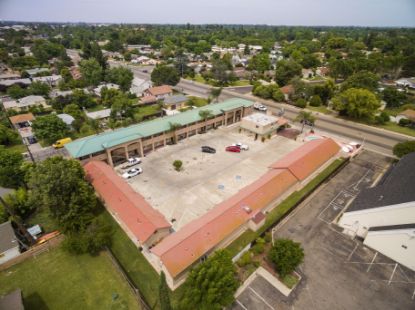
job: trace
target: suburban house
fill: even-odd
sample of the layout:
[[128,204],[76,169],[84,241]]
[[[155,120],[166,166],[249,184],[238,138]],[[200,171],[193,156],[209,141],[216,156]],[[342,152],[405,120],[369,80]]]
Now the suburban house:
[[312,69],[307,69],[303,68],[302,71],[302,76],[304,79],[308,79],[313,77],[314,75],[314,73]]
[[145,91],[144,96],[153,96],[157,98],[157,100],[164,99],[173,94],[173,90],[172,90],[171,86],[167,85],[164,85],[160,86],[152,87]]
[[20,249],[18,240],[15,234],[14,230],[10,221],[0,224],[0,264],[4,263],[20,255]]
[[89,112],[85,112],[88,118],[96,120],[100,120],[107,119],[110,117],[111,113],[111,109],[109,107],[108,109],[98,110],[100,111]]
[[18,131],[20,136],[21,136],[24,143],[25,144],[32,144],[36,142],[36,140],[33,133],[31,128],[32,122],[35,118],[33,114],[31,113],[27,113],[25,114],[20,114],[13,116],[9,117],[9,120]]
[[399,113],[395,118],[396,123],[399,123],[402,119],[406,119],[411,121],[413,125],[414,123],[415,125],[415,110],[409,109],[408,109],[404,111]]
[[7,89],[9,87],[15,85],[17,85],[21,87],[25,87],[29,86],[32,82],[29,78],[25,78],[21,79],[10,79],[0,80],[0,90],[3,91]]
[[267,115],[262,113],[253,113],[242,118],[240,128],[244,131],[255,136],[255,139],[265,137],[276,134],[278,129],[288,123],[288,122],[285,118],[281,117],[276,117],[271,115]]
[[315,72],[317,76],[324,77],[328,76],[328,75],[330,71],[331,70],[327,67],[317,67],[316,72]]
[[73,94],[73,91],[71,90],[62,91],[55,89],[53,89],[49,94],[50,98],[65,97],[66,97]]
[[1,296],[0,297],[0,309],[9,310],[24,310],[24,306],[22,297],[22,293],[20,289],[17,289],[5,295]]
[[11,73],[2,73],[4,74],[0,74],[0,80],[5,80],[9,79],[11,80],[16,79],[20,79],[20,75],[19,74]]
[[309,141],[270,166],[268,171],[257,180],[242,189],[237,193],[219,204],[202,216],[186,225],[178,231],[172,233],[163,239],[147,253],[142,251],[146,257],[150,254],[150,262],[158,272],[164,271],[167,282],[171,289],[177,288],[185,279],[190,268],[203,261],[213,252],[228,245],[245,231],[248,227],[256,229],[264,222],[263,215],[271,210],[281,201],[294,191],[299,189],[328,164],[339,152],[339,145],[331,139]]
[[285,86],[284,86],[280,88],[281,91],[284,95],[285,100],[288,101],[295,92],[294,87],[290,84]]
[[47,68],[32,68],[34,69],[29,69],[25,71],[29,74],[29,76],[33,78],[34,77],[38,74],[46,72],[49,72],[49,69]]
[[71,126],[74,121],[75,121],[74,117],[68,114],[64,113],[60,114],[57,114],[57,117],[61,119],[67,126]]
[[[159,118],[116,130],[86,137],[64,145],[71,156],[85,162],[95,159],[107,162],[111,167],[115,164],[123,162],[131,156],[143,156],[159,148],[194,135],[205,130],[209,130],[221,126],[227,126],[240,121],[244,116],[249,115],[252,111],[253,101],[236,98],[219,103],[186,111],[175,115]],[[213,117],[206,121],[199,116],[199,110],[210,110]],[[172,131],[171,124],[176,124],[179,126]]]
[[79,67],[75,66],[72,66],[69,70],[71,75],[74,80],[78,80],[83,77],[82,76],[82,75],[80,71]]
[[55,86],[57,86],[60,81],[62,81],[62,76],[60,75],[53,75],[49,76],[37,77],[33,78],[33,82],[34,81],[45,83],[52,87]]
[[3,105],[6,110],[13,109],[19,111],[26,109],[30,107],[37,106],[49,107],[46,102],[45,98],[41,96],[31,95],[30,96],[24,97],[20,99],[9,101],[3,102]]
[[415,193],[414,189],[415,169],[415,153],[410,153],[400,159],[398,163],[390,168],[376,186],[362,190],[352,203],[340,218],[338,225],[344,229],[343,233],[364,239],[364,244],[389,257],[409,268],[415,271]]
[[93,90],[95,94],[96,95],[100,97],[101,96],[101,92],[104,87],[108,89],[112,89],[119,90],[119,85],[111,83],[105,83],[100,85]]
[[130,92],[134,94],[138,97],[141,97],[147,89],[148,90],[151,86],[151,82],[144,79],[139,79],[141,78],[134,77],[131,85]]
[[186,107],[186,103],[188,100],[188,98],[186,96],[182,95],[174,95],[166,98],[163,103],[164,108],[168,110],[178,110]]

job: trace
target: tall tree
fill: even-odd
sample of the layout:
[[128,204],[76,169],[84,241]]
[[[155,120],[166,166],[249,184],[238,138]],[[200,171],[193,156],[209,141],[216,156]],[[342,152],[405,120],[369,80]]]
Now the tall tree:
[[0,186],[8,188],[16,188],[22,185],[24,180],[24,173],[22,168],[23,160],[23,156],[18,152],[8,149],[1,145],[0,146]]
[[296,121],[298,121],[302,124],[302,128],[301,132],[303,132],[304,128],[305,125],[314,126],[315,120],[315,119],[314,115],[310,112],[304,111],[300,111],[297,117],[296,116]]
[[87,84],[88,85],[95,86],[99,84],[102,80],[103,76],[103,72],[102,68],[96,59],[92,58],[86,60],[82,60],[79,65],[80,66],[80,70],[83,78]]
[[130,89],[133,78],[133,74],[131,70],[129,68],[121,67],[115,67],[117,68],[112,68],[106,71],[106,80],[109,82],[114,83],[120,86],[120,89],[124,91],[128,91]]
[[161,65],[159,65],[152,71],[151,76],[151,80],[156,86],[167,84],[165,85],[170,85],[175,86],[180,81],[180,77],[178,72],[176,68],[171,66]]
[[225,250],[218,250],[204,262],[193,268],[188,276],[184,285],[185,292],[181,301],[181,305],[184,309],[217,310],[222,309],[232,303],[234,299],[234,294],[239,285],[236,275],[236,269],[232,261],[230,254]]
[[33,122],[32,127],[37,138],[41,139],[45,141],[50,144],[54,142],[59,139],[63,138],[67,135],[69,131],[67,125],[55,114],[49,114],[49,115],[37,117]]
[[365,71],[361,71],[354,74],[347,78],[347,79],[342,85],[342,90],[346,90],[350,88],[360,88],[367,89],[371,91],[375,91],[378,87],[379,77],[375,74],[371,72]]
[[351,88],[334,97],[332,101],[334,109],[340,112],[340,114],[346,115],[354,118],[361,119],[369,119],[373,118],[375,112],[379,109],[380,105],[379,101],[375,95],[370,91],[366,89]]
[[199,116],[203,119],[205,123],[203,131],[206,131],[207,123],[207,121],[208,119],[213,117],[213,114],[211,110],[200,110],[199,112]]
[[298,265],[303,261],[304,256],[304,252],[300,245],[301,244],[288,239],[277,239],[273,247],[269,253],[269,259],[273,262],[278,273],[283,277],[293,272]]
[[290,80],[296,76],[300,76],[301,72],[302,66],[295,61],[293,60],[281,60],[277,63],[277,67],[275,73],[275,79],[279,86],[280,85],[286,85]]

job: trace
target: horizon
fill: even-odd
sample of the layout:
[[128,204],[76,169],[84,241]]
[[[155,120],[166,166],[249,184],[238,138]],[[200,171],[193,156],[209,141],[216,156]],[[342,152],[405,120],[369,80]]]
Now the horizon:
[[220,0],[200,1],[196,4],[187,0],[179,0],[173,1],[161,0],[156,3],[151,2],[145,3],[132,0],[120,0],[115,4],[109,1],[87,0],[75,0],[68,2],[61,0],[39,0],[35,3],[30,0],[3,0],[0,4],[0,21],[16,21],[28,23],[70,23],[103,24],[135,24],[180,25],[189,23],[195,25],[243,25],[325,27],[367,27],[410,28],[415,27],[415,2],[410,0],[369,0],[365,1],[351,0],[347,2],[330,0],[293,0],[288,3],[281,0],[258,0],[253,6],[242,1],[232,0],[224,2]]

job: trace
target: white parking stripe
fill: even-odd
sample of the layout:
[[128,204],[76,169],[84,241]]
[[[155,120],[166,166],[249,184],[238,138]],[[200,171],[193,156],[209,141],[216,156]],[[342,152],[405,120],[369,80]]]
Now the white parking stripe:
[[[375,260],[377,256],[378,252],[376,252],[367,270],[367,272],[369,272],[371,268],[371,267],[373,264],[373,263]],[[396,267],[395,268],[396,270]]]
[[275,310],[275,308],[274,308],[260,295],[258,295],[260,294],[256,292],[253,288],[249,287],[250,290],[256,295],[257,295],[257,297],[261,299],[267,306],[273,310]]
[[395,272],[397,268],[398,264],[396,263],[393,271],[388,283],[389,286],[391,282]]
[[248,310],[237,298],[236,301],[243,309]]
[[357,242],[356,245],[352,251],[349,255],[347,259],[347,261],[350,261],[351,258],[358,247],[359,245]]

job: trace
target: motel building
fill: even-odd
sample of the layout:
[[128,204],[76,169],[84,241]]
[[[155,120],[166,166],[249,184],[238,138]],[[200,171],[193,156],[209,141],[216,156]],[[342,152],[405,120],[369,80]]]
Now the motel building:
[[[192,136],[220,126],[228,126],[240,122],[242,118],[252,113],[253,102],[237,98],[227,100],[223,102],[194,109],[174,115],[156,119],[128,127],[83,138],[65,145],[65,147],[73,158],[79,159],[83,163],[93,160],[103,161],[112,166],[125,162],[129,157],[136,156],[142,157],[157,149],[166,145],[174,143]],[[202,110],[208,110],[212,113],[213,117],[206,120],[202,119],[198,113]]]

